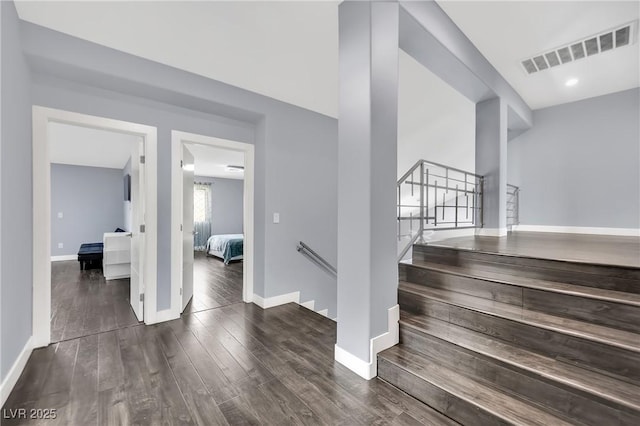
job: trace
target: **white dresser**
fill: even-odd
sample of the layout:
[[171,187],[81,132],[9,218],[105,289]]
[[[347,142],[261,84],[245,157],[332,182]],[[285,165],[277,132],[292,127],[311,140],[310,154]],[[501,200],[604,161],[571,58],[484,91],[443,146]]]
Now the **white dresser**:
[[129,278],[131,271],[131,233],[121,232],[116,233],[104,233],[103,238],[103,272],[106,280]]

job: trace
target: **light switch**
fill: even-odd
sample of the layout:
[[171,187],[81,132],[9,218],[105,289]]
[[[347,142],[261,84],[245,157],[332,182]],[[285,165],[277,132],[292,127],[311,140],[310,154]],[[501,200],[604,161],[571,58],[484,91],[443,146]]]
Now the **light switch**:
[[278,213],[273,213],[273,223],[276,224],[280,223],[280,214]]
[[57,217],[60,219],[64,218],[63,217],[63,212],[58,212]]
[[58,243],[58,248],[61,249],[63,248],[63,243]]

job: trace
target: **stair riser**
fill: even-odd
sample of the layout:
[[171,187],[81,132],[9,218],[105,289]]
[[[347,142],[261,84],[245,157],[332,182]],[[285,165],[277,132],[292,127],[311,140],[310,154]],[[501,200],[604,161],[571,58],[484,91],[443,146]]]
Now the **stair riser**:
[[485,314],[446,303],[430,299],[400,290],[399,295],[399,303],[402,308],[416,313],[426,315],[500,339],[548,356],[557,357],[569,362],[588,368],[593,368],[600,371],[607,372],[617,378],[636,384],[640,384],[640,355],[631,351],[617,347],[536,327],[507,319]]
[[522,288],[520,287],[491,282],[470,277],[465,277],[431,270],[408,264],[400,264],[399,269],[405,271],[406,281],[434,288],[462,293],[491,300],[522,306]]
[[408,264],[400,264],[400,270],[404,271],[407,281],[433,288],[447,290],[523,307],[542,312],[634,332],[640,332],[640,307],[541,290],[525,288],[507,284],[498,283],[477,278],[460,276],[431,270]]
[[608,265],[604,266],[562,261],[511,256],[451,249],[438,247],[416,245],[413,249],[413,258],[417,260],[425,260],[431,262],[477,269],[479,271],[486,271],[513,274],[524,277],[582,285],[625,292],[640,293],[640,269],[634,268],[627,268]]
[[[563,416],[589,424],[605,424],[612,425],[640,424],[640,413],[627,413],[624,407],[615,407],[604,403],[595,396],[586,394],[526,371],[476,353],[427,334],[400,324],[400,335],[403,346],[446,364],[457,372],[482,381],[499,389],[550,408]],[[633,423],[622,422],[623,415],[628,420],[633,420]]]
[[417,399],[458,422],[464,425],[473,426],[487,426],[491,425],[500,426],[504,426],[509,424],[488,412],[477,407],[412,374],[385,359],[378,357],[378,377],[397,387]]

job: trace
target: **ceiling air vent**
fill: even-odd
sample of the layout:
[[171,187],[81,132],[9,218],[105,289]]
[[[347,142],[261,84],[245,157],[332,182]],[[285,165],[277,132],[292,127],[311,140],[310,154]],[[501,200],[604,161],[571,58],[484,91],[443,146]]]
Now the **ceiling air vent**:
[[638,20],[615,28],[566,45],[522,60],[521,64],[527,74],[531,74],[548,69],[574,61],[635,43],[637,36]]

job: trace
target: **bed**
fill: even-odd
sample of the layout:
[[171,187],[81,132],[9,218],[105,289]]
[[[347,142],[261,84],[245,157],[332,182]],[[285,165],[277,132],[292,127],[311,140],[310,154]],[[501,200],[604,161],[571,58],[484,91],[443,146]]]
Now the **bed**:
[[230,261],[243,259],[243,245],[244,239],[243,234],[225,234],[223,235],[214,235],[209,238],[206,245],[206,253],[223,259],[225,264],[229,264]]

